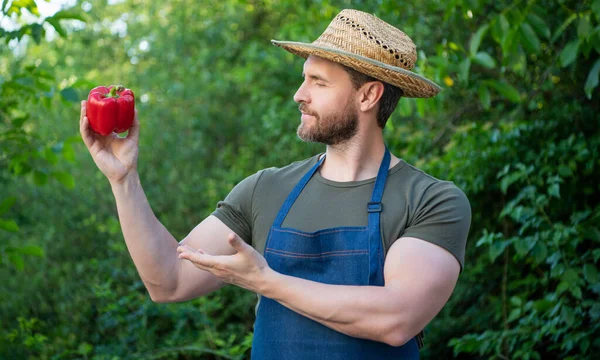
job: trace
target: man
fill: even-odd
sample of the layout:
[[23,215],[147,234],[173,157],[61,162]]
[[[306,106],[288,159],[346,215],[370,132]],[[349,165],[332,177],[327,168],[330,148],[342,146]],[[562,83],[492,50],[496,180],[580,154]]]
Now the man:
[[310,44],[274,41],[275,45],[306,58],[303,70],[304,81],[294,96],[302,115],[298,135],[302,140],[326,143],[326,152],[280,169],[266,169],[247,178],[235,187],[214,213],[194,228],[179,244],[154,216],[142,189],[136,169],[139,133],[137,116],[127,138],[103,137],[90,132],[83,102],[80,127],[83,139],[97,165],[111,183],[125,240],[138,271],[153,300],[157,302],[182,301],[205,295],[228,283],[256,292],[260,296],[256,320],[252,356],[257,359],[418,359],[417,335],[441,309],[451,295],[462,267],[466,239],[470,223],[470,206],[464,194],[450,182],[437,180],[390,154],[384,143],[382,130],[400,97],[430,97],[440,91],[436,84],[410,71],[416,60],[416,47],[405,33],[370,15],[356,10],[343,10],[332,22],[318,40]]

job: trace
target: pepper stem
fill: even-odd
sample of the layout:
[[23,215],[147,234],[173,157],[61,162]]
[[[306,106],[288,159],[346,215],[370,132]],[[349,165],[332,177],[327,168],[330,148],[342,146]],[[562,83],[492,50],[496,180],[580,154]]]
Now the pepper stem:
[[125,89],[124,86],[120,85],[116,85],[118,86],[113,86],[108,94],[105,95],[105,97],[119,98],[118,92],[120,92],[124,90]]

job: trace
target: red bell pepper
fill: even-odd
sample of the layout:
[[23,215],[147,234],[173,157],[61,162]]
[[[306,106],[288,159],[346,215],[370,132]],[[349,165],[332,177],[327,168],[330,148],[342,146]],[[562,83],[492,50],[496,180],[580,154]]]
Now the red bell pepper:
[[134,119],[135,100],[133,92],[129,89],[127,89],[121,85],[112,85],[108,87],[98,86],[90,91],[86,111],[90,126],[95,132],[105,136],[113,132],[121,133],[126,131],[132,126]]

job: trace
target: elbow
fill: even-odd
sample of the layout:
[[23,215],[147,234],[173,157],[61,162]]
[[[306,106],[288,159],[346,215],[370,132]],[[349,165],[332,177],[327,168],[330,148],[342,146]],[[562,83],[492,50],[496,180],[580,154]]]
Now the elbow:
[[153,302],[156,303],[167,303],[174,302],[168,298],[155,293],[149,292],[150,297]]
[[181,301],[183,301],[176,296],[177,295],[175,291],[170,291],[164,288],[153,286],[149,284],[145,284],[146,289],[149,295],[151,300],[155,303],[171,303]]
[[397,347],[404,345],[410,340],[413,338],[409,336],[404,332],[402,332],[396,331],[389,334],[386,334],[383,339],[383,342],[390,346]]
[[409,330],[408,327],[401,324],[396,323],[389,327],[387,327],[386,331],[382,334],[382,338],[380,341],[388,345],[395,347],[403,346],[408,342],[414,337]]
[[147,289],[149,295],[151,299],[154,303],[167,303],[174,302],[174,300],[170,297],[163,293],[158,292],[156,291],[152,291],[149,289]]

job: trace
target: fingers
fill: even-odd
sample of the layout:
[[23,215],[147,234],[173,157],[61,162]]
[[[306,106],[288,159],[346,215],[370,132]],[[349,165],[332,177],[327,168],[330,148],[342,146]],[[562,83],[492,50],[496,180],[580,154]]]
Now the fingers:
[[83,140],[86,146],[90,149],[93,144],[93,136],[91,132],[86,114],[87,101],[81,101],[80,124],[80,132]]
[[220,263],[219,259],[221,257],[209,255],[200,249],[196,250],[186,245],[178,246],[177,251],[179,253],[178,257],[181,259],[185,259],[191,261],[195,265],[205,270],[209,270],[213,268]]
[[131,127],[128,132],[127,138],[132,140],[136,142],[137,144],[139,141],[139,135],[140,125],[138,117],[138,112],[137,108],[135,109],[134,110],[134,121]]

